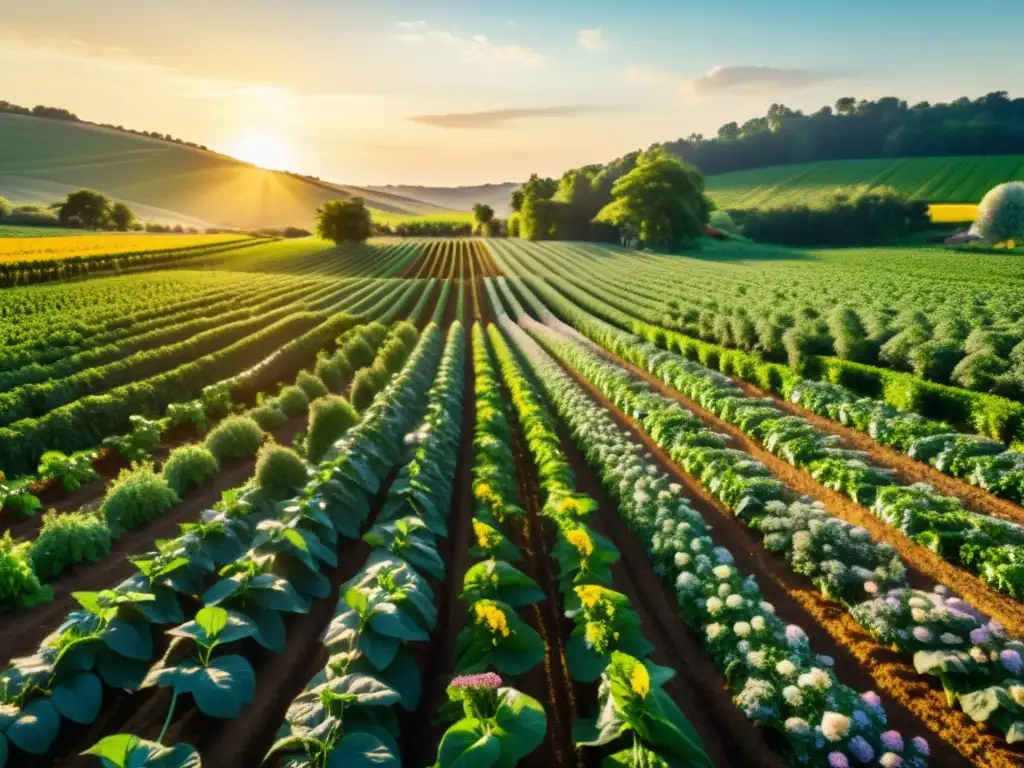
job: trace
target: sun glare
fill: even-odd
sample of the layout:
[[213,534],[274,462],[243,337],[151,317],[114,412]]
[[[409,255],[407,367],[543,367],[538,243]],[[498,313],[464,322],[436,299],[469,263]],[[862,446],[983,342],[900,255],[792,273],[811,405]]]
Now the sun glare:
[[270,133],[251,133],[238,137],[229,154],[239,159],[270,170],[288,170],[292,163],[292,154],[291,149],[281,137]]

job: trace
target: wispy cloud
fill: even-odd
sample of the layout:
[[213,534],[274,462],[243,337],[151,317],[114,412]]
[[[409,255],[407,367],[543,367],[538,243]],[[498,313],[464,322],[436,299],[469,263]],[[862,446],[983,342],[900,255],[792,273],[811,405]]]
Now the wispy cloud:
[[502,44],[493,42],[482,34],[465,37],[448,30],[434,29],[424,27],[397,35],[396,39],[404,43],[414,45],[432,44],[459,52],[463,60],[469,63],[491,62],[512,64],[527,68],[542,66],[548,61],[545,55],[527,46],[519,44]]
[[402,21],[396,22],[396,26],[402,29],[420,29],[425,28],[428,24],[428,22],[424,20],[417,20],[413,21]]
[[630,67],[623,71],[622,78],[627,82],[637,84],[668,84],[679,80],[680,78],[667,72],[648,67],[638,66]]
[[559,105],[561,106],[500,109],[486,111],[412,116],[407,119],[414,123],[447,129],[494,129],[506,127],[511,122],[541,118],[568,118],[601,113],[609,111],[609,107],[590,105]]
[[579,30],[578,39],[580,46],[585,50],[592,52],[604,50],[607,46],[607,42],[604,36],[603,30],[596,28],[584,29]]
[[696,94],[711,94],[721,92],[743,92],[764,93],[790,91],[834,81],[836,77],[803,69],[790,69],[759,65],[716,66],[700,77],[684,79],[684,87],[689,86]]

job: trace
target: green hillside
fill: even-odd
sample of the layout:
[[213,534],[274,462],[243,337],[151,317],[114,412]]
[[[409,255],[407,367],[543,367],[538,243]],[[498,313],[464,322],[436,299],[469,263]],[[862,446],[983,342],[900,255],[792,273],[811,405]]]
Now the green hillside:
[[856,185],[891,186],[915,199],[931,202],[976,203],[993,186],[1007,181],[1024,179],[1024,155],[1004,155],[831,161],[773,167],[708,176],[706,189],[718,205],[724,208],[748,208],[771,207],[787,204],[817,204],[838,187]]
[[318,183],[279,172],[267,171],[213,152],[91,125],[0,113],[0,195],[16,203],[50,203],[81,187],[96,189],[133,207],[142,218],[194,226],[216,225],[244,228],[295,226],[312,227],[316,208],[327,200],[361,194],[380,219],[441,214],[445,212],[437,206],[396,195],[356,187]]

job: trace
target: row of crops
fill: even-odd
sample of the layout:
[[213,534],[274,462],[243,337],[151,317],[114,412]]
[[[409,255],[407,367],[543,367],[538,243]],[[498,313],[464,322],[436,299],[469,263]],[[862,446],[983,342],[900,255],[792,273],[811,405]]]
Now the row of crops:
[[[0,550],[0,592],[13,582],[28,599],[6,603],[0,642],[12,660],[0,677],[0,765],[134,765],[711,766],[1015,766],[1024,762],[1024,618],[1020,567],[1024,512],[1011,489],[1013,450],[979,451],[992,442],[762,360],[760,371],[739,352],[693,340],[638,313],[645,300],[626,306],[627,274],[612,287],[577,278],[575,246],[419,240],[280,256],[248,271],[166,272],[38,288],[41,308],[65,305],[86,318],[66,338],[73,355],[47,354],[29,322],[19,333],[40,366],[59,365],[64,379],[202,336],[205,325],[174,335],[165,319],[262,316],[321,295],[331,313],[310,329],[264,346],[262,358],[135,422],[152,430],[137,466],[106,475],[101,456],[84,463],[99,480],[50,461],[20,490],[59,507],[42,523],[16,521]],[[127,301],[103,282],[135,279],[151,299],[132,322],[107,327],[77,290]],[[50,380],[35,368],[11,363],[0,396]],[[120,435],[104,447],[123,462],[132,440]],[[785,400],[752,388],[741,373],[772,391],[786,387]],[[81,494],[96,487],[100,495],[80,508]],[[83,486],[77,491],[57,488],[70,476]]]

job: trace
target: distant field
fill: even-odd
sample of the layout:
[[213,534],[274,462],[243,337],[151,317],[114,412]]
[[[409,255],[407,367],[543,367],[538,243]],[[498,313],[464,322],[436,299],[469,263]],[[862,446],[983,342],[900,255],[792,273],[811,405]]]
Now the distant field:
[[213,225],[245,229],[292,226],[312,227],[316,210],[324,201],[362,195],[376,216],[442,214],[440,207],[396,195],[355,187],[317,183],[282,173],[263,170],[222,155],[154,139],[88,125],[0,113],[0,195],[14,202],[50,203],[81,187],[96,189],[133,207],[141,218],[198,227]]
[[80,236],[81,232],[77,230],[54,227],[14,226],[0,225],[0,238],[19,238],[42,237],[75,236]]
[[160,234],[89,234],[76,236],[41,237],[37,236],[0,238],[0,262],[18,262],[147,252],[189,248],[240,240],[239,236],[234,234],[194,235]]
[[459,223],[472,223],[474,219],[473,213],[466,211],[457,211],[443,212],[418,216],[414,216],[377,211],[373,211],[373,220],[379,223],[392,226],[413,221],[425,223],[448,223],[452,222]]
[[794,204],[814,205],[820,203],[838,187],[860,185],[893,187],[914,199],[946,203],[977,203],[992,186],[1011,180],[1024,179],[1024,156],[977,156],[965,157],[850,160],[779,166],[707,177],[707,190],[718,205],[724,208],[755,208]]

